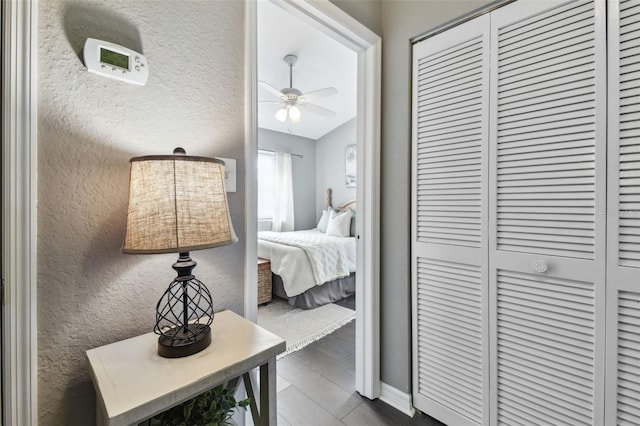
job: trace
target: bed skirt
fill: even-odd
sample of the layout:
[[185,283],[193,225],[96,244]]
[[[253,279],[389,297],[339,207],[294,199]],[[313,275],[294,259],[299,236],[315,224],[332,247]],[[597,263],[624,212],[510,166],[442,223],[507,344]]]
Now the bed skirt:
[[355,293],[355,273],[351,273],[349,277],[340,278],[312,288],[297,296],[289,297],[286,295],[281,277],[272,273],[272,290],[274,295],[288,300],[290,305],[303,309],[311,309],[329,303],[335,302],[343,299]]

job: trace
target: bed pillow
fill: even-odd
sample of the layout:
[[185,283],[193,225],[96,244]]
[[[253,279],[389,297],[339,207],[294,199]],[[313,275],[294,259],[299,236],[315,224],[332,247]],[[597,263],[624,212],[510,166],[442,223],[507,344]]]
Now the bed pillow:
[[330,215],[330,213],[331,209],[327,209],[322,211],[322,215],[321,218],[318,223],[317,228],[323,233],[327,231],[327,227]]
[[335,211],[331,211],[327,227],[326,234],[329,236],[344,237],[348,237],[349,235],[351,219],[351,213],[347,211],[339,213]]

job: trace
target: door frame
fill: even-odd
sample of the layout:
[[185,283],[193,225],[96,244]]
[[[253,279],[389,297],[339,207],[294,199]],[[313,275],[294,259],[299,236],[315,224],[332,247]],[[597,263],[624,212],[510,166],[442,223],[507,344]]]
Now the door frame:
[[[357,153],[358,157],[357,188],[358,220],[356,224],[358,272],[356,278],[356,378],[355,388],[362,395],[372,399],[380,396],[380,324],[379,269],[380,245],[379,241],[380,169],[381,62],[381,38],[328,0],[270,0],[275,4],[303,20],[357,53],[358,92],[357,97]],[[245,175],[246,182],[245,203],[246,254],[245,263],[245,316],[255,322],[257,315],[257,179],[256,175],[257,155],[257,0],[246,0],[245,5]]]
[[3,344],[2,375],[2,423],[8,425],[37,424],[37,252],[37,46],[37,2],[33,0],[3,2],[2,17],[2,140],[2,270],[4,285],[4,297],[2,309]]

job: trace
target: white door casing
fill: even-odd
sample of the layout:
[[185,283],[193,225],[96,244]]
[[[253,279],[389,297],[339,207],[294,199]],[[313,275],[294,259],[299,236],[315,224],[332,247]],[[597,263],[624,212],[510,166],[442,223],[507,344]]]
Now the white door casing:
[[37,2],[29,0],[19,1],[7,1],[2,3],[3,104],[2,131],[2,240],[2,268],[5,291],[2,322],[4,347],[2,396],[4,401],[2,423],[8,425],[37,425],[37,265],[36,261],[37,235],[37,157]]

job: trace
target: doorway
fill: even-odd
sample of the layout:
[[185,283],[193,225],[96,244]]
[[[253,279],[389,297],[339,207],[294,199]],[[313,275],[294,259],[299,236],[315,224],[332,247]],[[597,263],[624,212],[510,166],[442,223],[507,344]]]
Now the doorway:
[[[356,227],[358,273],[356,277],[356,292],[359,296],[356,303],[356,390],[362,395],[371,399],[378,398],[380,391],[379,368],[379,283],[378,279],[379,239],[379,171],[380,59],[380,38],[334,5],[330,3],[315,3],[286,0],[275,3],[284,10],[297,16],[357,53],[357,126],[356,137],[358,170],[357,196],[359,216]],[[255,321],[257,316],[257,270],[254,262],[257,257],[256,237],[257,233],[257,181],[256,177],[257,155],[257,4],[249,0],[246,4],[246,106],[246,177],[247,191],[246,208],[247,222],[246,251],[245,316]]]
[[[259,262],[258,325],[286,339],[288,353],[295,352],[313,341],[321,339],[355,318],[355,279],[357,263],[355,229],[358,210],[356,200],[357,180],[356,167],[357,54],[293,14],[268,1],[260,1],[258,5],[258,253]],[[351,384],[348,389],[353,390],[355,366],[350,362]],[[354,338],[344,343],[354,354],[355,342]],[[353,308],[338,304],[345,299],[351,299]],[[265,304],[264,293],[273,294],[273,298]],[[348,207],[340,207],[351,201]]]

